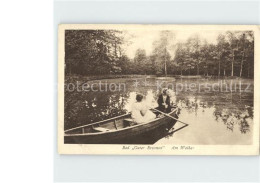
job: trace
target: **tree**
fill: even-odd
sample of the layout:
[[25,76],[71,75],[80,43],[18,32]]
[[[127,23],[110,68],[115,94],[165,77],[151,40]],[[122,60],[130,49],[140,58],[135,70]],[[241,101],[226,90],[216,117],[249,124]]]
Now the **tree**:
[[190,65],[190,58],[189,54],[190,54],[188,49],[187,48],[187,44],[183,43],[178,43],[177,46],[174,59],[173,62],[175,62],[177,66],[180,71],[180,74],[183,75],[183,70],[187,70],[187,65]]
[[209,75],[226,76],[253,77],[254,63],[254,36],[252,31],[228,31],[218,35],[216,44],[210,44],[197,35],[193,35],[184,42],[180,42],[176,44],[175,34],[171,31],[161,31],[158,39],[153,42],[153,49],[151,55],[147,55],[144,49],[137,49],[134,59],[129,59],[126,54],[124,46],[130,42],[123,36],[121,31],[109,30],[65,30],[65,71],[66,75],[93,75],[116,74],[154,74],[159,75],[178,74],[201,75],[199,74]]
[[165,74],[166,77],[167,75],[167,65],[169,65],[171,57],[170,54],[171,51],[173,51],[175,45],[174,44],[175,38],[175,34],[174,34],[170,31],[162,31],[160,35],[160,36],[159,40],[155,41],[153,44],[154,49],[153,50],[152,54],[154,58],[154,64],[156,69],[155,72],[157,74]]
[[123,39],[120,36],[121,32],[112,30],[65,30],[65,70],[66,74],[75,74],[88,75],[93,74],[97,75],[104,74],[116,73],[120,72],[120,67],[119,69],[117,65],[119,60],[121,50],[119,46],[123,43]]
[[229,31],[227,32],[226,33],[228,39],[229,47],[229,48],[231,51],[232,56],[231,63],[231,76],[234,76],[234,69],[235,57],[236,52],[237,54],[238,48],[238,42],[239,44],[237,36],[238,32],[235,32]]
[[147,61],[146,52],[144,49],[137,49],[135,55],[134,59],[134,63],[136,67],[136,73],[145,73],[146,75],[146,65]]
[[209,72],[209,69],[210,61],[214,60],[213,59],[212,54],[210,54],[213,50],[209,48],[212,48],[212,45],[209,45],[207,41],[205,40],[203,45],[201,47],[201,65],[204,71],[204,75],[208,76]]
[[[239,75],[241,78],[243,74],[243,68],[245,67],[244,63],[249,62],[251,62],[247,59],[253,54],[253,37],[252,32],[248,31],[244,31],[239,37],[240,51],[241,57],[240,66],[240,70]],[[249,65],[246,66],[249,68]],[[249,72],[248,70],[248,74],[249,76]]]
[[246,75],[249,79],[249,77],[253,77],[254,73],[253,70],[254,72],[254,36],[252,31],[248,31],[246,32],[246,36],[248,43],[247,47],[246,45],[247,50],[246,51],[245,56],[247,63],[247,75]]
[[187,40],[187,45],[189,48],[189,53],[191,58],[190,61],[191,61],[190,65],[194,67],[196,66],[197,69],[196,74],[199,75],[200,71],[200,66],[201,58],[200,51],[201,47],[201,43],[200,39],[198,35],[195,35],[191,37]]

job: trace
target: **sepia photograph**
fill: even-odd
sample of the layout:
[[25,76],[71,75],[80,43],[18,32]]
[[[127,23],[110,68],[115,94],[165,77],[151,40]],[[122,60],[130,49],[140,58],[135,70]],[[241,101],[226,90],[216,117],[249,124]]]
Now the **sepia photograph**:
[[59,94],[58,137],[59,152],[66,154],[138,154],[172,155],[177,154],[190,155],[259,155],[259,83],[259,75],[256,70],[259,66],[259,47],[256,43],[259,38],[259,26],[186,25],[113,25],[64,24],[59,26],[59,77],[58,90]]

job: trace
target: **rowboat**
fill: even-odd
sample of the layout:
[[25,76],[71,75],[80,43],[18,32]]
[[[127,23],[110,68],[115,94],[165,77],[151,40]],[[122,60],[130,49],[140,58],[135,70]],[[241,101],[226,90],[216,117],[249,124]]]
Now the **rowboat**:
[[[176,120],[161,114],[157,111],[153,111],[157,116],[154,120],[144,123],[139,124],[135,123],[131,117],[130,113],[122,115],[112,118],[94,123],[77,127],[71,129],[65,130],[64,137],[64,143],[67,144],[153,144],[160,139],[168,134],[168,133],[176,123]],[[179,111],[177,107],[167,114],[176,118]]]

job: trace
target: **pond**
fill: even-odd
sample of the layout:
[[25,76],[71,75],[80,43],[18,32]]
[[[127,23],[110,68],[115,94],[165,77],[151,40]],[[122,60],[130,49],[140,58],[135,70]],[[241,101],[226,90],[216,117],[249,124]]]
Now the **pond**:
[[[141,76],[143,77],[95,80],[89,81],[83,77],[74,77],[66,78],[65,95],[65,129],[71,128],[99,121],[130,112],[132,104],[135,100],[136,93],[140,93],[144,95],[147,103],[152,107],[157,107],[157,98],[162,88],[169,88],[171,100],[178,105],[181,110],[179,115],[179,119],[189,124],[189,126],[182,129],[173,134],[165,136],[157,141],[156,144],[165,144],[214,145],[242,145],[251,144],[252,140],[253,120],[253,93],[254,87],[252,79],[222,79],[200,78],[189,79],[168,77]],[[181,124],[177,122],[174,128],[178,128]]]

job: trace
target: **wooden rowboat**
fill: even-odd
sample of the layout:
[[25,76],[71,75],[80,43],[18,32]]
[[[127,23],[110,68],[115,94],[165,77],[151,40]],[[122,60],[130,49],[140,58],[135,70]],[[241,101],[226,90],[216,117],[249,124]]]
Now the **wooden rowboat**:
[[[154,112],[157,117],[153,120],[146,123],[138,124],[133,121],[130,113],[119,116],[105,120],[90,124],[66,130],[64,136],[64,143],[67,144],[153,144],[160,139],[168,134],[169,130],[175,125],[176,121],[167,116],[159,115],[159,112]],[[167,114],[177,118],[178,107]]]

